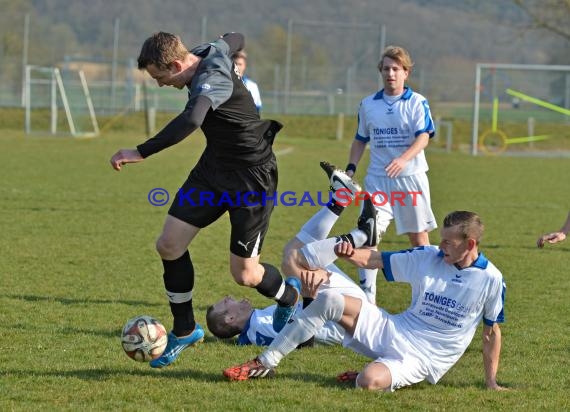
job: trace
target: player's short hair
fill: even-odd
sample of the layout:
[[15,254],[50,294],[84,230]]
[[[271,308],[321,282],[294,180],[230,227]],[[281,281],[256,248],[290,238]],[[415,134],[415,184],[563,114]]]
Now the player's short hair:
[[479,215],[474,212],[466,211],[455,211],[450,213],[444,218],[443,223],[444,228],[454,227],[457,226],[461,235],[465,239],[470,238],[476,240],[478,245],[484,232],[484,225],[479,216]]
[[207,327],[210,332],[218,338],[223,339],[227,339],[238,335],[241,331],[238,327],[227,324],[224,319],[224,314],[219,312],[214,311],[214,306],[210,305],[207,309],[206,318]]
[[159,69],[163,70],[168,68],[173,61],[178,60],[182,60],[187,56],[189,52],[182,42],[180,37],[170,33],[164,32],[156,32],[144,42],[138,58],[138,68],[142,70],[149,66],[150,64],[154,64]]
[[402,66],[405,71],[411,72],[414,64],[407,50],[401,47],[397,46],[390,45],[385,48],[378,64],[378,70],[382,72],[383,63],[385,56],[395,61]]
[[247,54],[245,51],[241,50],[240,50],[233,53],[232,58],[232,60],[239,59],[237,58],[242,58],[247,61]]

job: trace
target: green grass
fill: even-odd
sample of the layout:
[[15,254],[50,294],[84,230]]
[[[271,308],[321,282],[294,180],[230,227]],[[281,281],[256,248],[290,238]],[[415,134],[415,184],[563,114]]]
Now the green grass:
[[[118,335],[125,321],[136,314],[150,314],[170,326],[169,308],[164,297],[160,261],[153,247],[168,209],[149,205],[146,194],[154,187],[162,187],[174,194],[203,149],[203,140],[199,135],[116,174],[107,163],[117,148],[132,147],[141,141],[144,130],[140,122],[95,139],[25,137],[19,130],[0,131],[2,178],[0,189],[0,310],[3,328],[0,343],[0,410],[336,410],[429,410],[550,411],[568,410],[570,351],[568,311],[570,242],[539,250],[533,245],[540,234],[560,227],[569,209],[568,185],[570,169],[565,159],[478,157],[428,150],[433,207],[439,222],[447,212],[460,208],[479,212],[487,225],[482,250],[502,271],[508,286],[499,381],[514,391],[497,393],[484,390],[480,330],[461,361],[435,386],[425,383],[390,394],[368,393],[337,384],[333,377],[346,369],[362,367],[368,360],[339,347],[323,347],[295,352],[281,363],[277,379],[237,383],[225,382],[221,369],[255,356],[260,349],[239,347],[218,341],[208,334],[205,343],[189,350],[171,367],[158,371],[129,359],[122,351]],[[280,190],[320,192],[328,185],[317,163],[322,159],[345,165],[350,139],[334,140],[335,123],[311,118],[290,120],[276,142],[276,150],[293,149],[289,154],[279,156]],[[223,218],[196,237],[191,250],[196,269],[195,304],[197,320],[204,324],[206,307],[226,294],[249,298],[259,307],[271,303],[253,291],[234,284],[228,270],[228,220]],[[281,248],[316,209],[311,207],[277,207],[263,249],[263,260],[279,264]],[[378,302],[392,313],[407,308],[410,290],[404,285],[385,284],[379,277]],[[388,250],[408,247],[405,237],[396,237],[392,226],[381,245]],[[352,228],[358,211],[351,207],[334,228],[339,232]],[[365,168],[362,164],[357,177],[362,178]],[[432,242],[438,242],[438,233],[432,233]],[[342,264],[355,277],[355,269]]]

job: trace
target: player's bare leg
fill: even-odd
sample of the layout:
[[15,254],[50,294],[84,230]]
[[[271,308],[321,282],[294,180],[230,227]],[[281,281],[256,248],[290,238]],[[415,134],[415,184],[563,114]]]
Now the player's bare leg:
[[261,281],[265,271],[259,262],[260,260],[260,256],[246,258],[238,256],[230,252],[230,271],[236,283],[243,286],[254,287],[258,285]]
[[162,259],[167,260],[172,260],[176,259],[186,252],[190,244],[201,229],[183,221],[173,216],[167,215],[162,232],[156,243],[156,249]]
[[276,301],[277,307],[273,317],[273,326],[276,331],[280,331],[290,319],[295,311],[296,305],[300,297],[300,290],[298,279],[288,279],[284,281],[278,269],[268,263],[259,263],[259,255],[252,257],[246,258],[230,253],[230,267],[232,275],[237,284],[249,287],[254,287],[259,293]]

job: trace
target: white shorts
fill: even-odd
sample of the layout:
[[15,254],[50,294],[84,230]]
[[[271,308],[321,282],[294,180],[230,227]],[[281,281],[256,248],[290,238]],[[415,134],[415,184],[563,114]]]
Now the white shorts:
[[343,346],[385,365],[390,371],[392,379],[391,391],[420,382],[428,378],[429,373],[427,365],[428,361],[410,345],[403,335],[396,330],[392,315],[363,299],[362,306],[353,336],[346,333],[343,342]]
[[385,232],[391,220],[395,219],[397,234],[428,232],[438,227],[431,206],[431,200],[428,177],[426,173],[419,173],[414,175],[395,178],[367,175],[364,180],[365,191],[374,195],[375,206],[378,211],[377,219],[379,231]]
[[339,268],[336,265],[332,264],[324,268],[331,274],[328,280],[322,284],[319,290],[324,290],[329,289],[334,290],[342,295],[346,295],[361,299],[366,299],[366,295],[360,287]]

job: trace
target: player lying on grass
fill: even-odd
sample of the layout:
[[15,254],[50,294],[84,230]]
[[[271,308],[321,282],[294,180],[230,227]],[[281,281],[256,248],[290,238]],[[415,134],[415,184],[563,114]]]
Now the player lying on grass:
[[[215,336],[221,339],[231,338],[238,335],[237,344],[242,345],[268,346],[278,334],[273,325],[274,315],[277,305],[268,306],[262,309],[255,309],[247,299],[236,301],[232,296],[226,296],[208,308],[206,318],[208,329]],[[314,341],[321,344],[331,345],[343,343],[344,329],[334,322],[327,322],[315,333],[314,340],[310,338],[300,346],[312,346]],[[314,300],[314,297],[303,296],[303,303],[299,302],[295,313],[299,313]],[[361,290],[354,282],[343,279],[344,282],[352,282],[354,291]],[[331,285],[335,284],[334,275],[340,278],[340,274],[334,274],[331,278]],[[302,288],[301,293],[307,295],[307,288]],[[310,293],[316,295],[316,289]],[[294,321],[294,314],[291,321]]]
[[546,243],[554,244],[555,243],[561,242],[565,240],[567,235],[570,231],[570,211],[567,218],[567,219],[560,230],[558,232],[554,232],[542,235],[537,241],[537,246],[542,249]]
[[[263,309],[254,309],[248,300],[237,301],[230,296],[226,296],[208,308],[206,318],[208,328],[213,335],[219,338],[230,338],[238,335],[238,345],[244,345],[253,344],[261,346],[269,345],[286,324],[274,322],[274,313],[279,312],[281,308],[277,305],[269,306]],[[300,249],[307,243],[325,239],[345,207],[338,204],[335,198],[336,189],[345,189],[350,186],[354,191],[359,191],[359,186],[342,171],[323,161],[321,165],[332,180],[334,174],[333,196],[331,202],[310,218],[285,248],[284,252],[285,256],[292,251]],[[366,298],[365,292],[335,265],[331,264],[325,267],[329,275],[322,284],[320,291],[333,289],[340,293],[360,298]],[[316,342],[324,344],[341,344],[345,331],[337,324],[333,322],[326,322],[321,329],[317,330],[314,336]],[[302,287],[296,277],[289,277],[286,282],[292,284],[298,284],[304,301],[297,304],[297,313],[305,307],[316,297],[317,289],[311,288],[306,284]],[[300,273],[296,268],[292,269],[288,260],[284,259],[284,273]],[[351,196],[353,192],[345,190],[345,196]]]
[[[426,380],[434,385],[458,361],[472,340],[479,322],[483,319],[483,359],[486,387],[495,390],[504,390],[496,381],[501,347],[501,331],[499,325],[503,320],[505,286],[501,272],[477,249],[485,228],[478,215],[472,212],[455,211],[444,218],[439,246],[425,246],[397,252],[383,252],[367,249],[355,249],[351,241],[341,241],[329,250],[321,249],[320,262],[334,261],[337,255],[358,266],[382,269],[386,280],[410,283],[412,292],[411,306],[401,314],[392,315],[363,299],[340,295],[333,290],[323,292],[291,323],[286,325],[269,347],[253,360],[225,369],[223,373],[229,380],[246,380],[252,378],[275,376],[275,369],[283,358],[329,321],[338,322],[345,330],[343,345],[374,360],[359,372],[349,371],[338,376],[339,381],[353,381],[357,387],[373,390],[391,391]],[[302,283],[312,287],[321,283],[321,270],[303,272],[301,276]],[[375,208],[367,200],[360,218],[375,222]]]

